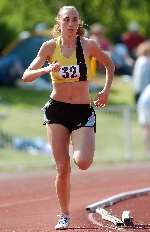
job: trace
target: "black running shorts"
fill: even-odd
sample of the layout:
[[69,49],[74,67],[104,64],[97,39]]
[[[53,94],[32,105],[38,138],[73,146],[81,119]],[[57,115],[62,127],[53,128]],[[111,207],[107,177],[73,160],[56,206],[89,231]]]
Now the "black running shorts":
[[50,99],[44,106],[42,109],[44,112],[44,125],[47,124],[60,124],[64,126],[68,129],[70,133],[74,130],[78,129],[82,127],[94,127],[94,131],[96,132],[96,116],[95,112],[93,108],[90,104],[74,104],[57,101],[53,99]]

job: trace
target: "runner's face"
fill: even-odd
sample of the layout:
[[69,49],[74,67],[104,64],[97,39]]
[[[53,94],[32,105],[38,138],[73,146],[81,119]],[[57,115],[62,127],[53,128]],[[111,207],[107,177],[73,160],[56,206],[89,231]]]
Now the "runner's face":
[[62,34],[64,34],[70,36],[76,35],[79,24],[79,16],[77,11],[73,9],[65,9],[61,12],[59,22],[61,33]]

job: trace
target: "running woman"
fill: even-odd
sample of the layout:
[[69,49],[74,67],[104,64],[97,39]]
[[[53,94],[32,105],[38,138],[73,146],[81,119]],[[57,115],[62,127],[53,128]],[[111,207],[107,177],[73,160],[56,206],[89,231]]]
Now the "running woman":
[[[106,80],[103,90],[97,94],[97,97],[94,103],[96,107],[106,107],[114,73],[114,66],[111,60],[98,46],[95,41],[84,37],[84,30],[80,18],[78,10],[73,6],[63,6],[59,11],[56,19],[56,23],[53,29],[53,39],[43,43],[36,57],[24,73],[22,78],[24,82],[31,82],[43,75],[49,73],[52,79],[53,89],[50,95],[50,98],[43,108],[44,114],[44,124],[46,124],[48,139],[51,146],[56,166],[56,171],[57,173],[55,183],[56,191],[60,209],[60,216],[58,222],[55,227],[56,230],[65,229],[69,228],[70,218],[69,214],[70,196],[70,175],[71,169],[69,151],[70,138],[73,146],[73,159],[76,165],[82,170],[88,169],[92,163],[95,149],[95,135],[96,119],[94,110],[91,104],[89,91],[90,69],[90,57],[96,57],[97,61],[103,64],[106,70]],[[46,67],[43,66],[47,60],[50,64]]]

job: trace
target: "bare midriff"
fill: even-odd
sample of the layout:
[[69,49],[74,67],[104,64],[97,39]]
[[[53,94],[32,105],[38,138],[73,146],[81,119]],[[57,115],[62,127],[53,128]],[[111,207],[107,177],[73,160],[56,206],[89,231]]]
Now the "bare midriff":
[[54,83],[53,85],[53,89],[50,96],[52,98],[55,100],[68,103],[75,104],[89,104],[91,101],[89,93],[89,81],[79,81],[81,82],[67,83]]

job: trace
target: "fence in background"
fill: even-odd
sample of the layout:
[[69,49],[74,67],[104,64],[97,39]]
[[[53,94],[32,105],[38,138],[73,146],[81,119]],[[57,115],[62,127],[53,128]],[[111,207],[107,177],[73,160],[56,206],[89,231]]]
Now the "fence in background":
[[[113,137],[109,139],[116,140],[115,138],[117,131],[118,130],[119,130],[120,138],[122,139],[123,149],[123,156],[125,160],[132,160],[133,158],[133,149],[132,132],[133,128],[132,121],[132,111],[130,107],[128,106],[109,106],[111,107],[104,108],[99,110],[98,108],[96,111],[100,111],[100,113],[105,115],[104,118],[107,114],[108,119],[106,123],[105,122],[105,126],[111,128],[109,129],[114,130],[114,133],[112,135]],[[117,125],[118,127],[114,124],[114,129],[113,126],[113,120],[118,121]],[[109,120],[110,120],[112,124],[110,126]],[[108,136],[106,133],[106,137]],[[105,132],[105,127],[104,130]]]

